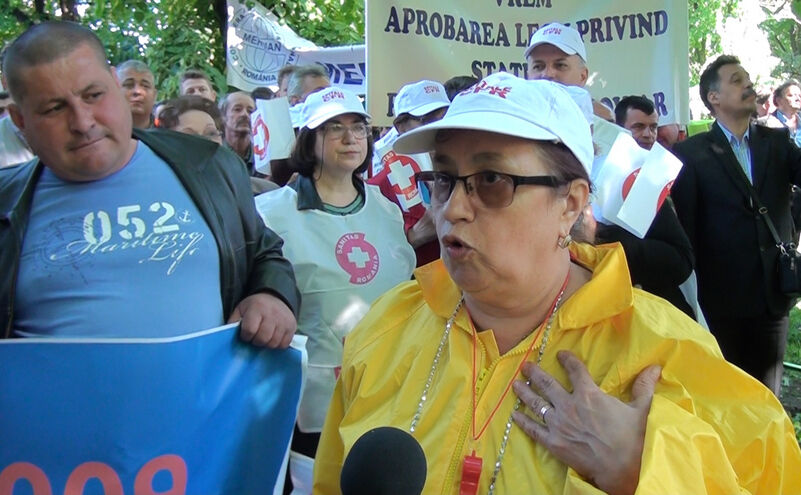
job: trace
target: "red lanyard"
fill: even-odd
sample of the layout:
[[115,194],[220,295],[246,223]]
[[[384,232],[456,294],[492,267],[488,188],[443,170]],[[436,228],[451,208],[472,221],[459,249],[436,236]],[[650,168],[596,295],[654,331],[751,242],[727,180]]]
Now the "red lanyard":
[[[472,382],[473,387],[472,394],[472,402],[473,412],[471,420],[473,441],[477,441],[483,434],[508,393],[539,338],[553,315],[557,304],[569,281],[569,270],[560,291],[552,303],[548,312],[511,379],[480,431],[476,434],[475,416],[477,412],[476,399],[477,367],[476,363],[477,359],[478,336],[474,326],[470,320],[473,343]],[[460,495],[477,495],[483,461],[482,457],[477,457],[474,449],[471,455],[466,455],[463,461],[462,470],[462,476],[460,482]]]
[[470,322],[473,340],[472,384],[473,385],[472,398],[473,415],[471,420],[472,424],[472,432],[473,440],[476,441],[482,436],[488,427],[492,419],[498,410],[528,358],[547,323],[553,314],[560,295],[564,292],[569,280],[569,271],[557,296],[553,301],[545,318],[539,327],[536,335],[530,344],[526,352],[511,379],[505,388],[503,393],[484,424],[477,434],[475,420],[477,411],[476,396],[477,374],[477,358],[478,336],[472,321]]

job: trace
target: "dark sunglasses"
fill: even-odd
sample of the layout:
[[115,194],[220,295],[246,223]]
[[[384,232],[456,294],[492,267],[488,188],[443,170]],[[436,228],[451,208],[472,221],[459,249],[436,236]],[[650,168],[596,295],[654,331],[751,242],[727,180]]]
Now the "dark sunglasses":
[[536,185],[556,188],[566,183],[551,175],[531,176],[520,176],[492,171],[484,171],[464,176],[456,176],[442,172],[424,171],[414,175],[417,181],[426,184],[430,191],[432,204],[439,205],[446,203],[449,199],[458,181],[464,182],[465,191],[469,196],[474,191],[483,205],[489,208],[503,208],[508,206],[512,203],[516,189],[518,185]]

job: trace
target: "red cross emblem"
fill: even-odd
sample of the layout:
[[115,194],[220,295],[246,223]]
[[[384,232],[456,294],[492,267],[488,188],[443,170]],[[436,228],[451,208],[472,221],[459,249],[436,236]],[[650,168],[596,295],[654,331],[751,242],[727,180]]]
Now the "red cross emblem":
[[346,271],[350,276],[349,283],[361,285],[368,283],[374,278],[378,271],[379,267],[379,257],[376,248],[366,240],[364,233],[349,233],[344,235],[336,242],[335,253],[337,261],[342,269]]
[[385,165],[389,170],[387,178],[392,187],[393,192],[396,196],[404,211],[408,211],[412,206],[422,202],[414,177],[416,173],[420,171],[420,166],[412,157],[405,155],[398,155],[393,152],[389,152],[384,158]]
[[260,113],[257,117],[255,122],[252,127],[253,145],[253,150],[254,154],[258,155],[259,159],[264,159],[266,155],[269,141],[269,130]]

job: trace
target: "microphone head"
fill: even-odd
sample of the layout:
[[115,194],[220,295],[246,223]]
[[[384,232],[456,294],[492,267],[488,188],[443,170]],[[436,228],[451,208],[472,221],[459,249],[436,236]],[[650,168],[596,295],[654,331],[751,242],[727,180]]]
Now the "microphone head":
[[394,427],[379,427],[367,432],[357,440],[348,454],[341,471],[340,486],[343,495],[421,495],[426,480],[427,468],[425,456],[421,446],[409,433]]

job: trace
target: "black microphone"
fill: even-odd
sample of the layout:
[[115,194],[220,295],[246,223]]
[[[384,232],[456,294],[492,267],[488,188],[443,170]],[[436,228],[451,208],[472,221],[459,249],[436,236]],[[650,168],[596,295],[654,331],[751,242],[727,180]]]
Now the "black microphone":
[[356,441],[346,458],[341,472],[340,483],[342,495],[420,495],[425,484],[427,469],[426,459],[421,446],[409,433],[394,427],[379,427],[367,432]]

